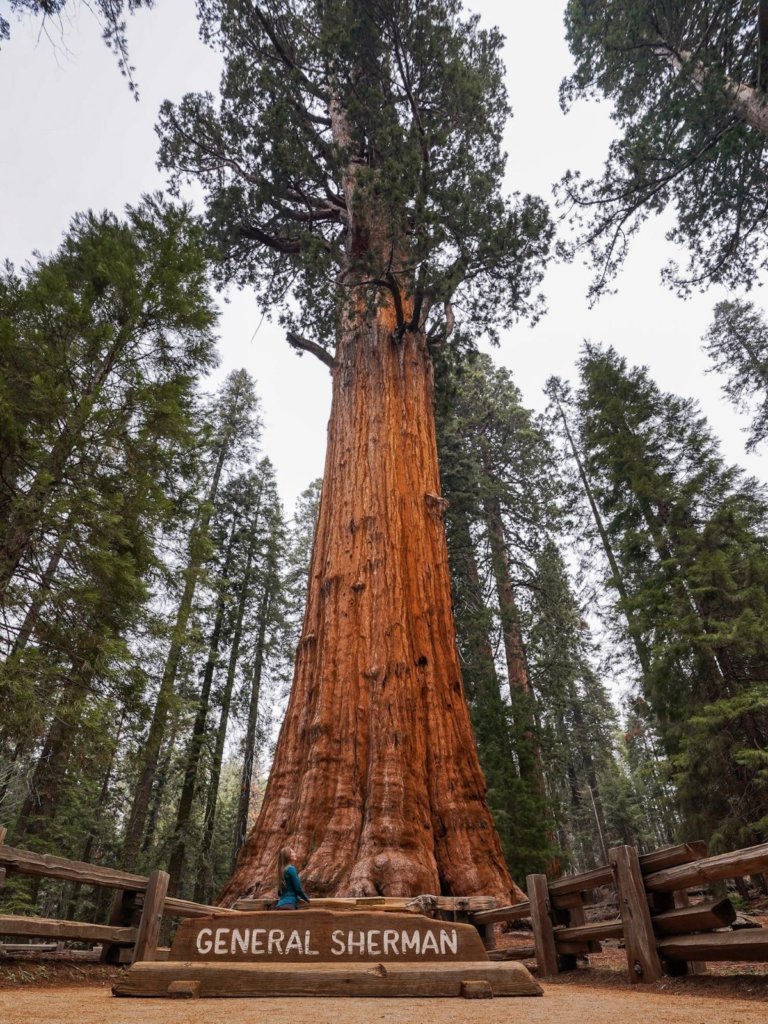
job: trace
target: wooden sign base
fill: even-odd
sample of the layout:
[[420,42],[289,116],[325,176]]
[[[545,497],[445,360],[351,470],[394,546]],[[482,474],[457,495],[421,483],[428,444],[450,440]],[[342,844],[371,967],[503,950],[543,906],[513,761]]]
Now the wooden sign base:
[[254,964],[164,961],[135,963],[112,989],[115,996],[188,998],[211,997],[367,997],[388,998],[455,997],[476,998],[481,990],[486,996],[537,996],[542,994],[542,989],[523,965],[516,962],[345,964],[317,963],[311,967],[289,963]]
[[467,998],[543,994],[525,967],[517,962],[490,962],[477,930],[471,925],[432,920],[419,914],[341,913],[324,910],[279,911],[255,912],[188,920],[178,928],[167,962],[137,961],[113,988],[114,995],[176,998],[269,996],[438,997],[463,996]]

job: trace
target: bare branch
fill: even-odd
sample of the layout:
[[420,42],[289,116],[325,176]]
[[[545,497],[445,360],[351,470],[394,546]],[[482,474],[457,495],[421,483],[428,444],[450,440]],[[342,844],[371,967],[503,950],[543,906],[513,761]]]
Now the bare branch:
[[322,362],[331,369],[335,368],[336,364],[335,360],[328,351],[318,344],[297,334],[292,331],[287,331],[286,336],[287,340],[290,345],[301,353],[305,351],[309,352],[315,356]]

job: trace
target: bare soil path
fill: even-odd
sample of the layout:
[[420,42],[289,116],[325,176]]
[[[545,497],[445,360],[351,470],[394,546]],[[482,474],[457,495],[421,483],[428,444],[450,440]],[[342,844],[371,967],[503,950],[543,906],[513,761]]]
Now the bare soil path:
[[182,1001],[114,998],[107,987],[39,987],[10,989],[0,992],[0,1024],[212,1024],[262,1024],[454,1024],[646,1024],[765,1024],[768,1019],[768,987],[759,982],[757,991],[753,986],[745,999],[732,995],[722,996],[682,994],[674,987],[670,991],[583,984],[546,984],[544,997],[483,1000],[442,999],[404,1000],[355,999],[234,999]]

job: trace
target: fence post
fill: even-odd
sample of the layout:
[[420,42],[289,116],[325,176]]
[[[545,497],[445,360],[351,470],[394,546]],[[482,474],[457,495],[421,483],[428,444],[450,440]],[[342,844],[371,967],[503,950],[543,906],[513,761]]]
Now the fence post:
[[139,961],[155,961],[159,934],[170,876],[167,872],[160,870],[155,870],[150,873],[144,899],[143,908],[134,949],[132,963]]
[[615,878],[620,913],[624,930],[624,937],[629,973],[631,983],[659,981],[663,974],[661,962],[657,952],[655,938],[638,855],[634,847],[620,846],[609,849],[609,860]]
[[549,896],[547,877],[543,874],[532,874],[527,876],[526,883],[530,907],[537,961],[540,977],[556,976],[559,972],[559,965],[555,942],[553,924],[550,916],[551,906]]

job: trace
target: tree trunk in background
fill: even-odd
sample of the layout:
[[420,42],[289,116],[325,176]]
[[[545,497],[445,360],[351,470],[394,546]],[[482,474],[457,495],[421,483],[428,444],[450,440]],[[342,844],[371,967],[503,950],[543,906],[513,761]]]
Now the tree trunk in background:
[[635,619],[635,612],[630,610],[629,596],[621,570],[601,515],[585,468],[570,429],[562,404],[557,401],[557,406],[571,452],[575,461],[581,482],[588,501],[600,540],[611,570],[613,583],[619,595],[621,607],[627,623],[628,632],[633,644],[643,675],[646,679],[650,676],[651,662],[651,654],[641,630]]
[[146,824],[155,776],[175,687],[176,678],[186,636],[187,626],[204,560],[205,543],[212,512],[231,437],[225,436],[220,445],[211,484],[198,521],[193,528],[190,539],[188,563],[185,572],[185,583],[174,626],[147,738],[141,753],[140,769],[128,820],[120,861],[122,866],[129,871],[135,868]]
[[248,595],[252,582],[252,567],[256,544],[255,532],[256,524],[255,518],[251,525],[251,536],[245,569],[241,582],[225,684],[221,696],[221,707],[210,771],[203,823],[203,832],[200,843],[195,877],[194,900],[203,903],[203,895],[208,887],[207,871],[210,861],[210,853],[213,842],[218,795],[229,717],[242,636],[243,622]]
[[267,621],[272,596],[269,579],[266,579],[259,607],[259,629],[251,673],[251,689],[249,703],[248,719],[244,741],[243,763],[236,826],[234,852],[235,860],[247,837],[253,770],[256,753],[256,741],[261,682],[264,659]]
[[167,869],[170,876],[168,891],[169,895],[177,895],[185,860],[187,835],[203,749],[203,744],[209,710],[211,689],[217,662],[226,608],[227,589],[234,539],[238,526],[238,518],[234,517],[231,526],[221,576],[218,582],[218,592],[215,617],[208,648],[208,653],[191,734],[186,752],[184,772],[171,851]]
[[516,747],[521,778],[535,786],[540,794],[544,795],[546,791],[536,724],[532,690],[526,661],[519,616],[509,562],[505,532],[498,498],[491,497],[484,500],[483,504],[491,553],[492,566],[496,585],[509,683],[511,704],[516,737]]
[[399,331],[392,305],[369,310],[362,300],[343,323],[337,348],[326,464],[305,616],[291,695],[261,813],[220,901],[229,905],[242,896],[271,892],[277,850],[288,843],[294,847],[303,882],[311,895],[407,895],[422,893],[486,894],[506,900],[522,898],[507,871],[488,806],[463,689],[455,639],[434,426],[432,369],[424,335],[411,330]]

